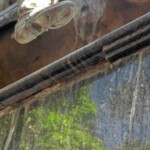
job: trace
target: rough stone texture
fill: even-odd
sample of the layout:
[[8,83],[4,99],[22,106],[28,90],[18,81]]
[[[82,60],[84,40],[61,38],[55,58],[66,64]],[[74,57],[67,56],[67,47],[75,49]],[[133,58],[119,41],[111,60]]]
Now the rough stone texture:
[[56,30],[52,30],[44,34],[34,41],[30,43],[25,45],[21,45],[15,42],[10,36],[13,32],[13,25],[8,26],[5,28],[1,29],[0,40],[0,88],[1,88],[29,74],[54,61],[92,41],[117,28],[150,11],[150,1],[144,2],[139,4],[130,2],[126,0],[74,0],[79,7],[78,13],[72,22],[71,22],[66,26],[60,29]]

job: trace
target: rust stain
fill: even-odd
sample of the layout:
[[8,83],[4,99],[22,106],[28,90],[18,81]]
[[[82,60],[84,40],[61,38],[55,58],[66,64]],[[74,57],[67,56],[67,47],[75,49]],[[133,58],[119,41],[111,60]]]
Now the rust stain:
[[20,45],[10,38],[10,36],[13,32],[13,26],[2,31],[0,37],[0,88],[1,88],[19,79],[28,75],[33,72],[58,59],[94,40],[129,22],[138,17],[150,11],[150,1],[148,0],[103,0],[74,0],[79,6],[79,12],[73,21],[66,26],[57,30],[50,30],[49,32],[45,33],[37,39],[29,44],[24,45]]

